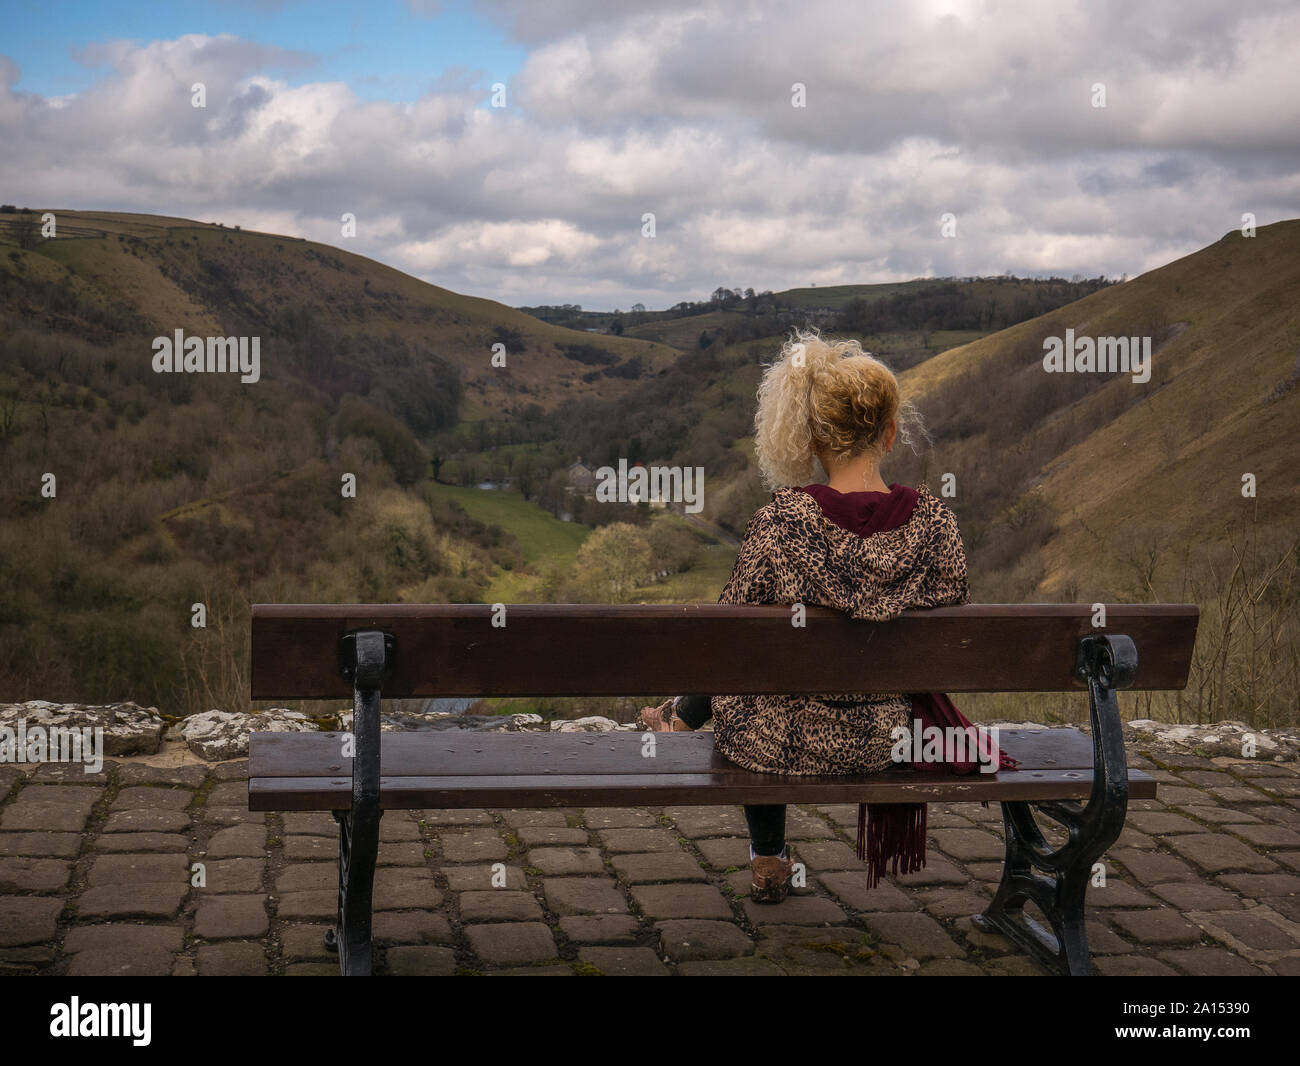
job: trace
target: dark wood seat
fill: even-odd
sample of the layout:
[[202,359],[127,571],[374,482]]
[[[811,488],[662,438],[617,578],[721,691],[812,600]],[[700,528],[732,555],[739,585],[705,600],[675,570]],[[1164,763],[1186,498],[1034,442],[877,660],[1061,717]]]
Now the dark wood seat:
[[[1093,740],[1079,730],[1001,730],[997,742],[1020,763],[1015,773],[956,776],[941,772],[918,773],[908,769],[858,776],[788,776],[752,772],[736,767],[715,751],[711,732],[675,734],[659,740],[654,759],[643,758],[641,733],[571,734],[386,733],[382,735],[380,809],[528,808],[626,805],[632,789],[638,805],[741,804],[784,803],[795,793],[801,803],[891,803],[1087,799],[1093,780]],[[273,811],[334,811],[350,807],[352,781],[340,756],[340,733],[256,734],[249,765],[249,809]],[[1129,793],[1132,798],[1155,798],[1155,781],[1148,774],[1130,770]]]
[[[1129,797],[1155,797],[1155,780],[1126,766],[1115,693],[1120,688],[1177,689],[1185,686],[1198,617],[1193,605],[1106,605],[1104,628],[1094,627],[1095,605],[977,605],[910,612],[888,623],[858,622],[831,610],[808,608],[804,626],[793,626],[790,606],[656,605],[652,606],[514,605],[501,612],[485,605],[258,605],[253,610],[252,695],[254,699],[354,698],[354,734],[254,734],[250,740],[249,807],[261,811],[332,810],[340,826],[340,908],[333,940],[345,975],[370,973],[370,900],[380,814],[386,809],[860,802],[996,801],[1002,804],[1007,852],[1002,885],[978,923],[998,930],[1058,972],[1091,973],[1082,906],[1092,864],[1120,834]],[[1003,730],[997,742],[1021,764],[1016,771],[959,776],[901,768],[870,776],[787,776],[743,771],[716,753],[709,732],[657,736],[653,758],[645,758],[641,733],[583,734],[379,733],[379,699],[433,696],[544,696],[948,691],[1082,691],[1090,692],[1091,738],[1078,730]],[[1070,838],[1058,848],[1048,843],[1034,819],[1034,811],[1068,828]],[[1025,902],[1037,904],[1052,926],[1047,930],[1022,913]]]

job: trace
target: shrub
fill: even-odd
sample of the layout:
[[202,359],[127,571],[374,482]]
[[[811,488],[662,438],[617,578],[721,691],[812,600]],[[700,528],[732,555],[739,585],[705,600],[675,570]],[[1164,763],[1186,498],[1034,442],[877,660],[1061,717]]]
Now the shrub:
[[636,587],[647,582],[651,575],[653,557],[650,545],[645,535],[634,526],[624,523],[616,523],[598,529],[590,535],[579,550],[575,566],[575,582],[584,594],[597,602],[623,603],[630,599]]
[[399,484],[410,485],[428,475],[429,455],[406,426],[396,418],[358,397],[346,394],[340,401],[335,423],[335,432],[340,439],[350,436],[366,437],[375,442]]

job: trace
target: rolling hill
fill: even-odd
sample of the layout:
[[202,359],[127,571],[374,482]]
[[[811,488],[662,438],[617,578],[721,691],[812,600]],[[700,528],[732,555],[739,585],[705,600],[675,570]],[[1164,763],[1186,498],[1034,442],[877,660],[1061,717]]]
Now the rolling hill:
[[[1180,543],[1213,537],[1226,521],[1249,509],[1263,528],[1281,533],[1296,527],[1300,518],[1300,474],[1295,465],[1295,435],[1300,426],[1300,249],[1300,220],[1261,227],[1254,239],[1232,232],[1208,248],[1049,314],[938,355],[903,376],[912,398],[931,416],[931,432],[967,465],[995,455],[1000,471],[1025,465],[1018,488],[1037,493],[1057,518],[1046,552],[1043,589],[1061,590],[1085,567],[1117,555],[1162,528]],[[1094,337],[1151,336],[1154,348],[1150,382],[1136,383],[1124,374],[1047,375],[1042,370],[1043,338],[1064,336],[1066,330]],[[1242,498],[1242,477],[1254,474],[1258,497]]]
[[[91,320],[106,318],[105,328],[93,329],[64,312],[62,324],[95,337],[150,337],[180,329],[199,335],[261,335],[263,363],[270,375],[311,377],[294,359],[300,346],[327,344],[335,354],[348,345],[364,347],[380,335],[390,342],[426,351],[457,368],[463,387],[464,418],[499,417],[533,402],[548,410],[563,396],[622,389],[641,372],[651,373],[668,365],[679,353],[665,344],[611,336],[600,337],[551,325],[501,304],[433,286],[367,258],[305,240],[165,217],[50,209],[57,221],[57,237],[25,250],[13,243],[12,215],[0,217],[11,228],[0,231],[0,279],[5,307],[29,318],[51,302],[66,309],[80,307]],[[493,344],[506,345],[507,367],[492,366]],[[617,373],[591,375],[592,367]],[[58,318],[47,318],[47,325],[59,328]]]

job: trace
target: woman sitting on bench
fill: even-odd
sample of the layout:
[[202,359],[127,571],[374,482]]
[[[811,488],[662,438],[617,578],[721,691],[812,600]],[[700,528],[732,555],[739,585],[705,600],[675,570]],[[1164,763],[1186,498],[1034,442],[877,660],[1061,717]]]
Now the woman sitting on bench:
[[[911,410],[901,402],[896,376],[852,339],[829,344],[815,332],[797,331],[762,379],[755,419],[756,453],[765,485],[775,490],[771,501],[756,512],[748,527],[731,577],[718,601],[724,604],[795,603],[836,608],[857,618],[881,621],[897,617],[903,610],[964,603],[968,596],[966,558],[957,522],[951,510],[927,490],[883,482],[880,465],[899,439],[908,442]],[[896,728],[911,731],[914,713],[924,724],[969,725],[943,695],[836,693],[817,696],[752,696],[679,697],[641,712],[644,725],[656,731],[694,730],[714,718],[716,751],[750,771],[800,775],[876,773],[891,767]],[[925,804],[877,805],[860,812],[858,848],[875,884],[887,863],[907,874],[924,866]],[[745,805],[751,841],[752,900],[777,903],[789,893],[793,862],[785,841],[785,805]],[[825,471],[829,484],[812,483]]]

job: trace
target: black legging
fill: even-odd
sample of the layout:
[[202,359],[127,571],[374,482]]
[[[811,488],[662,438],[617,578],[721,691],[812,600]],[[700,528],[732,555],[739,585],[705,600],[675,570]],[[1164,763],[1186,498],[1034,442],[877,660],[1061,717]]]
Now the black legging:
[[[753,853],[757,856],[774,856],[782,854],[785,848],[786,804],[766,804],[762,805],[744,805],[743,809],[748,826]],[[693,729],[699,729],[711,716],[711,699],[706,696],[687,696],[678,701],[677,716]]]

